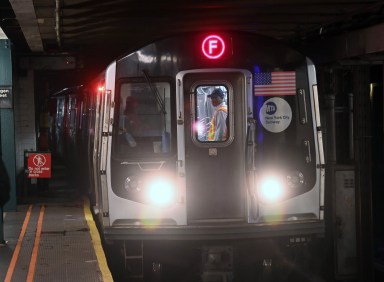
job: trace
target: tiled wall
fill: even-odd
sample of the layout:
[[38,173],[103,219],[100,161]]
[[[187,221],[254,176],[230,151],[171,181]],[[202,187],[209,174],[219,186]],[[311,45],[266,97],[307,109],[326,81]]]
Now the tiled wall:
[[16,174],[19,174],[24,167],[24,150],[36,150],[37,145],[36,140],[35,104],[34,87],[34,71],[29,69],[26,75],[19,77],[14,85],[14,102],[15,124],[16,167]]

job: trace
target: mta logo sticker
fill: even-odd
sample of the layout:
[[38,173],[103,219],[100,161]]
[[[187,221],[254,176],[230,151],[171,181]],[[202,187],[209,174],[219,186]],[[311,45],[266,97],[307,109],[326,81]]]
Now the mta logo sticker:
[[265,101],[259,112],[259,118],[261,123],[266,130],[274,133],[278,133],[283,131],[287,129],[291,122],[292,118],[292,110],[289,104],[283,99],[278,97],[274,97],[269,99]]
[[273,102],[269,102],[267,103],[266,104],[266,114],[271,115],[275,114],[277,109],[277,107],[275,103]]

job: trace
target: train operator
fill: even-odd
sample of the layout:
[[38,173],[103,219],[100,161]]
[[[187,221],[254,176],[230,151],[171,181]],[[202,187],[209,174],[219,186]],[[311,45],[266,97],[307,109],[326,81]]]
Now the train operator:
[[129,95],[126,99],[126,104],[124,112],[124,117],[123,130],[126,142],[131,146],[129,147],[136,147],[136,142],[134,137],[140,129],[139,126],[139,119],[136,113],[136,110],[138,106],[138,102],[137,99]]
[[206,97],[211,98],[211,104],[215,107],[215,111],[212,117],[208,134],[208,138],[207,136],[208,141],[225,141],[227,137],[227,119],[228,113],[227,106],[224,101],[224,92],[218,88],[213,90],[211,94]]

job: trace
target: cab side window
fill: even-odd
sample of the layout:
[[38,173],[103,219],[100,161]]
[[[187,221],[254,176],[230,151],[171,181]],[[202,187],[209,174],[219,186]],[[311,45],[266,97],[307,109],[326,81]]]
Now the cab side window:
[[119,148],[121,152],[127,152],[132,149],[134,154],[151,154],[168,153],[170,150],[171,142],[170,138],[171,134],[171,117],[170,84],[167,82],[154,82],[154,87],[158,90],[154,93],[150,88],[146,82],[125,82],[120,85],[119,93],[120,95],[119,99],[120,103],[119,110]]

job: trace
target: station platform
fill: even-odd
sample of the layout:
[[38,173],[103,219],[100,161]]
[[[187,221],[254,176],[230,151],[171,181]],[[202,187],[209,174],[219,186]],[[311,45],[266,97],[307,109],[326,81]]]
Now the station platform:
[[76,189],[72,189],[65,179],[65,172],[60,180],[60,176],[62,168],[53,166],[52,171],[53,176],[49,183],[48,188],[42,191],[40,186],[34,191],[30,191],[24,203],[17,206],[17,212],[4,212],[4,239],[6,243],[0,246],[0,281],[93,281],[113,281],[102,246],[99,234],[89,208],[88,201]]

